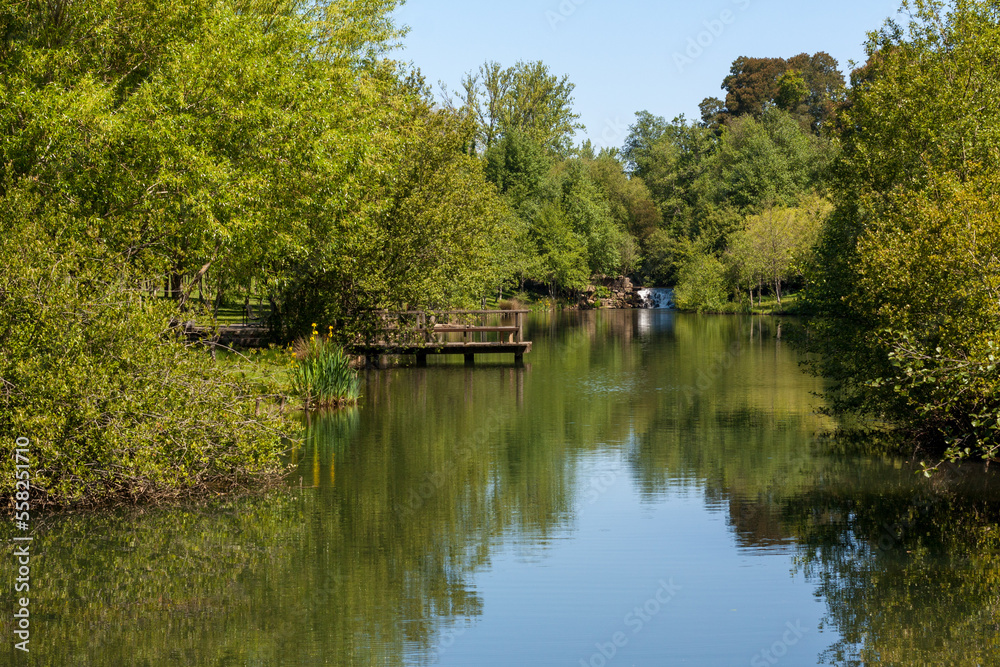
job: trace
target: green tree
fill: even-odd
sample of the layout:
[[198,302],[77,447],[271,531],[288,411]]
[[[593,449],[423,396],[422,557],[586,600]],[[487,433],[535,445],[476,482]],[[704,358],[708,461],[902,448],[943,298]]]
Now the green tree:
[[600,190],[609,204],[611,216],[618,227],[627,231],[635,239],[642,242],[659,227],[662,217],[647,186],[639,176],[628,176],[621,161],[609,155],[603,155],[589,163],[589,175]]
[[646,157],[653,146],[668,133],[668,123],[664,117],[654,115],[647,110],[636,112],[636,122],[629,127],[629,134],[621,151],[622,158],[624,159],[629,173],[641,175]]
[[763,285],[766,281],[765,266],[761,254],[748,230],[741,229],[730,235],[722,260],[726,270],[726,279],[731,288],[737,302],[741,302],[744,292],[748,297],[750,307],[754,305],[754,292],[756,288],[758,302],[761,301]]
[[732,120],[723,131],[718,152],[714,155],[711,167],[715,200],[728,202],[744,213],[760,211],[769,204],[789,205],[818,185],[820,175],[825,165],[825,157],[820,142],[802,129],[788,113],[772,107],[759,120],[749,115]]
[[809,94],[809,90],[805,80],[800,72],[793,69],[789,69],[782,74],[778,79],[777,94],[775,100],[777,106],[788,111],[793,112],[806,100]]
[[685,264],[693,250],[693,242],[686,238],[676,236],[664,229],[658,229],[645,241],[642,268],[645,283],[662,286],[668,286],[677,284],[679,268]]
[[780,306],[783,284],[791,278],[801,274],[803,268],[810,259],[812,249],[817,240],[822,222],[829,213],[830,207],[827,201],[814,197],[800,206],[792,208],[769,208],[759,214],[748,217],[740,239],[734,246],[742,257],[739,263],[746,267],[740,272],[741,278],[750,279],[757,277],[771,286]]
[[713,255],[697,251],[680,269],[674,296],[676,303],[679,308],[701,312],[716,312],[722,309],[727,301],[725,282],[725,269],[722,263]]
[[621,267],[621,251],[627,233],[615,224],[606,198],[591,178],[589,165],[575,158],[564,163],[562,173],[557,175],[561,182],[559,204],[568,222],[578,236],[586,241],[588,266],[591,274],[619,274]]
[[699,106],[700,114],[703,126],[715,130],[719,128],[725,119],[725,103],[720,99],[713,97],[703,99]]
[[543,147],[518,130],[514,130],[507,133],[486,151],[484,157],[486,178],[493,183],[501,194],[508,196],[511,201],[517,203],[536,195],[551,166],[552,162]]
[[995,214],[1000,183],[993,156],[1000,146],[997,110],[981,103],[1000,94],[1000,36],[994,3],[960,0],[946,5],[921,1],[903,4],[913,17],[907,28],[891,23],[868,39],[869,64],[857,73],[840,123],[844,150],[838,164],[837,208],[824,232],[810,284],[811,300],[825,317],[818,322],[813,348],[822,354],[819,370],[834,380],[834,407],[895,424],[944,451],[949,458],[996,458],[998,405],[995,348],[1000,345],[996,258],[1000,221]]
[[646,112],[639,112],[622,152],[631,170],[631,175],[642,178],[659,210],[665,226],[675,235],[696,238],[699,234],[698,222],[707,203],[705,198],[707,194],[703,177],[709,165],[708,159],[717,149],[716,136],[711,130],[695,125],[680,117],[669,123]]
[[[366,164],[357,154],[379,141],[369,133],[371,110],[382,110],[374,82],[387,79],[369,59],[399,35],[386,15],[397,2],[265,3],[193,2],[160,6],[90,1],[52,7],[20,2],[8,16],[12,38],[4,42],[5,99],[0,117],[4,135],[3,164],[10,164],[3,190],[21,189],[47,196],[46,207],[63,209],[145,270],[169,277],[166,291],[184,300],[194,281],[183,278],[210,274],[218,286],[273,276],[284,255],[300,250],[305,229],[302,192],[314,193],[313,181],[344,181],[351,165]],[[336,127],[340,151],[329,152],[321,146],[332,143]]]
[[550,294],[554,296],[560,290],[578,290],[586,286],[590,273],[587,263],[587,247],[585,242],[573,229],[562,210],[556,204],[548,204],[540,209],[531,226],[530,237],[534,243],[539,260],[537,276],[549,286]]
[[498,62],[491,61],[482,65],[477,73],[468,73],[463,81],[464,108],[476,121],[476,142],[479,150],[487,150],[509,132],[518,131],[551,153],[562,156],[569,155],[573,133],[583,127],[572,107],[574,86],[567,76],[557,77],[542,61],[528,62],[520,61],[513,66],[504,69]]
[[378,325],[378,309],[471,307],[498,288],[513,271],[511,254],[505,240],[513,234],[510,212],[483,173],[483,162],[461,150],[468,130],[467,119],[450,111],[431,109],[429,99],[410,96],[399,128],[395,154],[377,153],[386,177],[371,184],[373,188],[380,185],[378,207],[359,211],[355,216],[330,219],[317,210],[307,253],[290,267],[288,283],[280,301],[284,329],[290,334],[307,330],[311,321],[337,322],[340,337],[369,332]]

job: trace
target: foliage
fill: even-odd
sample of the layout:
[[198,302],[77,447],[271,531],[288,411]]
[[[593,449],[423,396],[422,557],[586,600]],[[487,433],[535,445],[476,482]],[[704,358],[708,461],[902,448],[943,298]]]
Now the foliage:
[[484,153],[484,174],[489,181],[495,185],[500,194],[508,196],[515,205],[536,194],[551,167],[551,161],[545,152],[544,147],[517,130],[510,130]]
[[818,369],[834,381],[834,407],[893,423],[943,451],[948,458],[997,458],[996,424],[1000,414],[994,358],[1000,327],[997,254],[1000,249],[1000,219],[996,215],[1000,183],[993,156],[1000,147],[997,110],[981,103],[1000,94],[997,8],[991,3],[960,0],[947,5],[921,1],[906,5],[914,16],[907,30],[892,23],[869,39],[869,63],[857,74],[842,121],[844,152],[838,164],[838,208],[824,231],[810,286],[810,303],[826,317],[817,324],[812,349],[822,354]]
[[560,288],[574,290],[579,290],[586,286],[590,275],[587,265],[587,250],[585,242],[573,229],[562,210],[553,203],[543,207],[538,213],[532,225],[530,235],[536,249],[539,263],[533,274],[549,285],[550,294],[554,295]]
[[676,235],[698,237],[698,219],[706,204],[706,173],[710,158],[717,150],[717,139],[713,132],[690,123],[681,116],[668,123],[663,117],[655,117],[644,111],[636,114],[637,122],[630,127],[630,134],[622,151],[633,176],[642,178],[662,216],[662,224]]
[[717,312],[723,309],[727,301],[724,267],[720,261],[711,254],[697,253],[681,267],[674,297],[677,306],[682,309],[700,312]]
[[787,68],[787,62],[782,58],[758,58],[741,56],[733,62],[729,74],[722,83],[722,88],[727,91],[725,103],[728,114],[734,116],[748,115],[759,116],[764,112],[777,96],[778,90],[778,81]]
[[[177,330],[168,328],[170,309],[139,291],[134,274],[114,255],[64,239],[58,245],[32,225],[16,224],[9,214],[4,221],[6,232],[0,240],[0,356],[0,436],[7,444],[22,436],[31,441],[33,499],[58,504],[145,500],[238,483],[280,471],[281,431],[289,428],[283,420],[259,412],[259,397],[236,369],[211,364],[206,352],[186,344]],[[4,457],[0,493],[8,497],[14,490],[13,458]]]
[[338,193],[360,203],[346,183],[352,164],[364,164],[361,136],[369,134],[364,109],[375,91],[363,82],[376,79],[362,61],[383,50],[398,34],[379,12],[391,11],[396,2],[238,3],[216,0],[144,5],[87,0],[50,12],[47,4],[17,3],[9,16],[15,38],[6,40],[3,67],[5,82],[0,124],[5,137],[0,162],[9,166],[2,191],[22,190],[46,197],[46,208],[60,209],[79,221],[75,234],[89,227],[144,272],[169,277],[169,293],[184,300],[195,280],[182,284],[183,276],[211,276],[221,291],[226,284],[274,279],[286,255],[301,250],[310,195],[323,199],[316,182],[343,183]]
[[797,123],[786,112],[773,108],[766,111],[759,120],[751,115],[732,120],[723,133],[718,150],[712,162],[712,173],[716,200],[728,202],[743,213],[757,212],[771,204],[790,205],[800,196],[815,187],[824,165],[823,155],[815,139],[801,130]]
[[663,228],[655,232],[650,236],[645,245],[645,253],[642,270],[647,282],[658,285],[676,285],[680,268],[685,264],[694,250],[695,244],[685,237],[679,238]]
[[590,274],[619,274],[621,266],[621,251],[626,234],[613,220],[606,200],[590,176],[591,166],[580,160],[570,160],[563,163],[553,176],[560,189],[557,202],[574,232],[585,241],[587,249],[586,255]]
[[631,237],[641,243],[661,225],[662,217],[652,197],[652,193],[640,177],[636,175],[628,176],[619,160],[609,155],[602,155],[589,163],[589,176],[607,201],[610,215],[618,228],[628,232]]
[[292,393],[301,397],[306,409],[311,409],[349,405],[356,403],[360,397],[360,386],[356,371],[350,367],[350,359],[339,346],[332,341],[332,325],[326,337],[317,339],[317,332],[313,324],[313,332],[309,339],[299,339],[294,346],[295,363],[290,374]]
[[[378,197],[378,209],[345,218],[328,218],[321,210],[309,217],[315,221],[307,250],[290,267],[287,285],[281,297],[284,332],[290,337],[308,330],[311,322],[322,321],[336,323],[335,335],[344,340],[378,326],[377,311],[381,309],[467,307],[476,304],[482,295],[494,291],[509,273],[510,252],[503,239],[510,234],[510,214],[492,186],[484,178],[482,161],[462,153],[461,146],[468,129],[466,122],[452,112],[430,110],[427,100],[414,94],[400,100],[398,124],[391,148],[369,149],[370,158],[384,173],[371,181],[367,199]],[[322,187],[326,197],[341,198],[328,184]]]
[[769,108],[776,107],[788,112],[806,129],[817,135],[835,122],[837,110],[845,97],[845,83],[836,60],[823,51],[812,55],[801,53],[786,60],[782,58],[758,58],[742,56],[733,61],[729,75],[723,81],[722,88],[727,91],[724,108],[721,101],[708,97],[702,104],[702,117],[707,125],[723,124],[741,116],[761,117]]
[[748,290],[767,284],[772,287],[780,308],[783,283],[801,274],[806,263],[810,261],[812,250],[818,238],[822,222],[830,212],[831,206],[828,201],[813,196],[794,208],[771,207],[760,214],[747,217],[744,229],[736,233],[729,241],[728,262],[734,272],[735,287],[737,291]]
[[544,62],[520,62],[506,69],[494,60],[483,64],[477,73],[468,73],[462,82],[465,95],[463,109],[476,121],[475,148],[480,151],[488,149],[510,132],[519,132],[552,154],[565,156],[569,153],[573,134],[584,127],[578,122],[579,116],[572,109],[574,86],[565,75],[561,78],[551,74]]
[[[809,231],[812,213],[804,213],[775,233],[790,236],[778,239],[772,234],[772,243],[796,248],[794,261],[788,251],[775,251],[770,274],[766,279],[759,269],[749,267],[749,252],[761,255],[764,246],[759,232],[754,243],[741,236],[750,225],[760,232],[767,227],[754,217],[769,209],[811,207],[824,189],[828,163],[835,151],[829,140],[813,136],[789,113],[771,105],[758,116],[746,115],[730,119],[726,125],[713,129],[710,122],[696,126],[679,117],[670,123],[647,112],[640,112],[622,151],[633,179],[640,178],[662,218],[657,230],[645,228],[636,236],[643,261],[641,270],[648,279],[667,285],[674,284],[687,257],[686,249],[693,244],[727,262],[727,280],[737,296],[751,287],[766,284],[777,294],[787,277],[799,274],[801,261],[805,256],[799,246],[810,245],[816,231]],[[778,255],[784,257],[781,268],[774,264]]]

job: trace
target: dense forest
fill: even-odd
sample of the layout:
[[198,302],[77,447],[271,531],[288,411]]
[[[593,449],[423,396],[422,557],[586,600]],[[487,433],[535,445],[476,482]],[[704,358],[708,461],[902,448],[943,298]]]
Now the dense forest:
[[[572,82],[539,62],[473,64],[460,90],[435,96],[418,69],[392,58],[406,32],[391,19],[399,0],[184,0],[174,3],[85,1],[6,3],[0,11],[0,225],[0,432],[7,441],[28,433],[38,444],[37,486],[56,500],[142,495],[274,472],[288,421],[260,407],[260,392],[186,342],[173,324],[184,321],[214,322],[226,304],[262,303],[274,341],[283,344],[322,323],[342,342],[373,323],[380,309],[468,307],[528,292],[572,299],[599,275],[630,276],[641,283],[674,286],[680,308],[734,313],[799,291],[799,310],[812,314],[809,343],[818,371],[835,380],[831,404],[875,424],[896,424],[952,457],[995,458],[1000,426],[995,359],[1000,311],[997,206],[997,58],[1000,5],[977,0],[906,3],[912,21],[869,35],[868,62],[845,79],[835,59],[822,52],[779,58],[739,57],[721,82],[724,98],[707,97],[697,121],[638,111],[624,146],[599,150],[579,140]],[[14,488],[8,460],[0,491]]]

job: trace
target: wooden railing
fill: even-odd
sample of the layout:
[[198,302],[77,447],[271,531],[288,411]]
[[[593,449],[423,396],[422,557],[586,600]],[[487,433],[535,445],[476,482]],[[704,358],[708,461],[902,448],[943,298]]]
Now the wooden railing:
[[[470,310],[422,311],[383,312],[385,326],[381,333],[384,343],[403,343],[432,346],[457,341],[449,340],[450,336],[461,335],[462,342],[495,342],[524,343],[524,315],[531,312],[527,310]],[[501,324],[488,322],[512,318],[514,324]],[[497,341],[490,341],[490,334],[499,334]]]
[[[348,347],[353,353],[366,355],[370,366],[379,366],[381,355],[416,355],[418,366],[426,366],[428,355],[464,355],[467,364],[474,364],[476,354],[514,354],[515,363],[522,364],[524,354],[531,351],[532,343],[523,339],[524,315],[530,312],[526,310],[453,310],[449,311],[419,311],[381,312],[382,326],[365,341]],[[505,323],[512,318],[513,324]],[[501,340],[490,340],[491,336]]]

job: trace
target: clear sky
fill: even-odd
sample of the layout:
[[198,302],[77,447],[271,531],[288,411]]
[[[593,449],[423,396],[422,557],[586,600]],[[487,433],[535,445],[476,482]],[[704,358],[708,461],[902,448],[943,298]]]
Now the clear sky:
[[420,68],[437,93],[439,81],[458,91],[464,74],[493,59],[508,67],[519,60],[541,60],[557,75],[567,74],[574,85],[575,109],[587,129],[576,140],[589,137],[597,146],[621,146],[637,111],[646,110],[669,119],[681,114],[699,120],[698,103],[707,96],[725,98],[720,86],[735,57],[783,57],[824,51],[836,58],[846,79],[850,73],[849,59],[863,64],[865,35],[896,15],[900,0],[841,0],[837,2],[781,2],[777,0],[710,0],[703,2],[620,0],[409,0],[397,13],[398,23],[411,27],[403,48],[393,55]]

